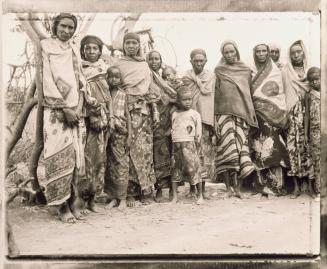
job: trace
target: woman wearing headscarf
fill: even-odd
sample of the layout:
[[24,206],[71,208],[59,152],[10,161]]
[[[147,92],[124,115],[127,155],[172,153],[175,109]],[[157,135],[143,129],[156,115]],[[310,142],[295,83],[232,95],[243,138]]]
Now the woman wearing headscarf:
[[301,193],[299,187],[299,185],[303,180],[308,179],[310,180],[314,178],[313,166],[308,154],[308,148],[305,143],[304,117],[305,113],[304,96],[306,92],[309,92],[309,85],[306,79],[306,75],[308,68],[308,55],[304,44],[300,39],[291,45],[288,51],[287,63],[282,71],[283,81],[286,97],[286,105],[289,117],[289,125],[287,133],[287,148],[290,159],[290,170],[288,171],[288,175],[293,178],[294,186],[294,191],[291,198],[297,198]]
[[143,201],[148,201],[152,194],[152,189],[155,182],[155,176],[153,162],[153,129],[159,122],[159,112],[156,104],[160,97],[160,93],[156,91],[157,89],[153,87],[153,79],[151,70],[141,54],[140,39],[138,35],[134,33],[126,33],[123,39],[123,48],[124,56],[118,61],[117,65],[121,71],[123,85],[128,97],[128,107],[131,117],[132,131],[130,153],[130,173],[129,190],[127,200],[127,206],[134,206],[135,196],[140,196]]
[[112,114],[112,102],[106,78],[106,73],[108,66],[100,57],[102,53],[103,43],[101,39],[92,35],[87,35],[81,40],[80,51],[82,59],[82,67],[83,73],[87,80],[86,111],[86,118],[87,136],[85,149],[86,167],[86,174],[90,184],[89,188],[90,196],[87,207],[89,209],[96,212],[95,201],[104,196],[103,192],[104,182],[104,178],[106,163],[106,151],[109,135],[109,126],[111,121],[113,127],[111,112]]
[[176,101],[176,91],[166,83],[159,74],[162,64],[161,54],[158,51],[154,50],[148,53],[147,60],[149,66],[152,71],[154,85],[153,86],[158,88],[157,90],[160,94],[160,99],[157,104],[160,117],[160,122],[156,129],[153,132],[153,136],[154,168],[156,176],[156,182],[155,186],[157,190],[156,197],[156,202],[161,202],[163,198],[162,195],[162,189],[167,187],[171,188],[171,177],[172,173],[171,160],[172,143],[171,138],[171,116],[173,105]]
[[259,128],[255,128],[251,129],[250,142],[250,147],[252,152],[251,156],[257,170],[258,180],[260,187],[267,186],[275,193],[279,195],[282,194],[283,180],[283,172],[282,167],[286,168],[289,164],[288,154],[286,148],[286,143],[282,137],[282,132],[287,124],[287,116],[285,95],[282,80],[282,75],[280,70],[272,60],[270,56],[268,44],[257,44],[253,50],[254,65],[252,68],[252,79],[251,88],[254,107],[258,121]]
[[58,206],[58,210],[59,218],[64,222],[74,222],[82,217],[80,210],[81,198],[84,194],[86,188],[85,165],[84,150],[86,134],[84,119],[82,118],[83,94],[85,80],[81,72],[81,62],[79,54],[79,50],[71,40],[77,26],[77,20],[75,16],[67,13],[62,13],[54,19],[52,30],[53,37],[41,41],[43,66],[44,122],[44,155],[46,180],[45,185],[45,195],[47,200],[47,204],[51,206]]
[[214,110],[215,118],[215,128],[217,137],[216,174],[224,173],[224,178],[229,195],[232,194],[230,186],[232,181],[234,184],[234,189],[237,197],[242,198],[240,190],[243,179],[252,173],[255,169],[250,157],[248,142],[249,126],[256,128],[258,127],[256,116],[253,105],[250,91],[251,75],[251,70],[240,59],[240,55],[235,41],[225,41],[221,46],[222,57],[215,70],[216,77]]
[[215,176],[215,149],[212,142],[212,138],[214,137],[214,100],[215,74],[211,71],[204,68],[207,61],[206,52],[202,49],[193,49],[190,55],[190,61],[193,68],[187,71],[182,79],[185,86],[189,87],[192,93],[192,108],[200,113],[202,122],[202,139],[200,149],[200,157],[202,164],[202,189],[204,197],[208,197],[205,192],[205,181],[209,182],[213,180]]
[[282,69],[284,66],[282,62],[280,61],[281,47],[279,45],[272,43],[267,46],[269,46],[269,50],[271,58],[275,64],[276,64],[279,69]]

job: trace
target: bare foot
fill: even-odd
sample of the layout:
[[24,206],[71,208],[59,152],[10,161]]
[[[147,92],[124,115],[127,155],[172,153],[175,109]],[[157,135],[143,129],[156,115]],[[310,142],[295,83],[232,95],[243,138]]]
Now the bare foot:
[[154,200],[154,199],[152,195],[152,194],[150,195],[142,196],[141,200],[142,204],[147,205],[151,204]]
[[77,197],[74,202],[72,202],[70,206],[71,212],[76,219],[78,220],[82,220],[86,219],[81,212],[81,211],[85,209],[85,202],[80,199],[82,198]]
[[203,196],[200,196],[196,202],[197,206],[198,205],[204,204],[204,200]]
[[81,209],[81,214],[86,215],[87,215],[91,212],[87,209],[83,209],[82,211]]
[[158,189],[156,193],[155,202],[160,203],[164,200],[163,199],[162,189]]
[[90,201],[88,203],[88,209],[93,212],[96,213],[100,212],[100,210],[98,206],[96,205],[94,200]]
[[203,199],[208,200],[210,200],[210,197],[207,192],[203,192]]
[[294,192],[290,197],[291,199],[295,199],[300,196],[301,193],[298,191]]
[[236,191],[235,196],[236,197],[240,199],[243,199],[243,196],[240,191]]
[[122,211],[126,210],[127,206],[126,200],[120,200],[120,202],[118,206],[118,209]]
[[61,221],[67,223],[75,223],[76,220],[69,208],[65,201],[65,203],[58,209],[58,216]]
[[105,209],[108,210],[112,209],[113,207],[117,206],[118,203],[116,199],[113,199],[109,204],[105,206]]
[[186,195],[186,198],[193,199],[197,198],[197,196],[195,192],[191,191]]
[[178,201],[177,197],[173,197],[170,201],[171,204],[176,204]]
[[134,207],[136,203],[135,198],[133,197],[127,197],[126,203],[127,205],[127,207]]

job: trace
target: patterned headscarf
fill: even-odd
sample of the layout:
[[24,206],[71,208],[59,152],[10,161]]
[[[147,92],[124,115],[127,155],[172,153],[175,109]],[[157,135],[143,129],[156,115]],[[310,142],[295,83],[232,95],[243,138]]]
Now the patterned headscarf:
[[99,37],[91,35],[87,35],[81,40],[80,49],[81,58],[84,60],[86,60],[84,52],[84,48],[86,44],[93,43],[97,45],[98,45],[99,48],[101,53],[102,53],[103,43],[101,39]]
[[57,34],[57,27],[60,21],[65,18],[71,19],[74,23],[74,32],[76,31],[77,25],[77,19],[73,14],[67,13],[61,13],[55,17],[53,22],[52,29],[51,28],[53,36],[56,36]]

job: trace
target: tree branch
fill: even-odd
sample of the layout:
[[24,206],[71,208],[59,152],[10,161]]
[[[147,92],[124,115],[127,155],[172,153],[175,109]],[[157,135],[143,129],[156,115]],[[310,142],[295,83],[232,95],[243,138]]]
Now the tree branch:
[[7,161],[13,149],[16,144],[22,136],[22,133],[25,127],[26,123],[31,111],[36,104],[38,103],[38,99],[36,98],[32,98],[28,100],[27,100],[24,105],[12,129],[12,134],[10,138],[8,140],[6,151],[6,157]]

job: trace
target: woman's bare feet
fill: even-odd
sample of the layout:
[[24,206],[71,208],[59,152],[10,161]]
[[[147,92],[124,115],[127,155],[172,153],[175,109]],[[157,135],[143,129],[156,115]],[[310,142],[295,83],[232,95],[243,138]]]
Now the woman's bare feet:
[[73,215],[77,220],[83,220],[85,219],[85,215],[84,215],[80,212],[85,209],[85,201],[78,197],[76,197],[74,201],[70,204],[70,208],[71,212]]
[[125,200],[120,200],[120,202],[118,206],[118,209],[122,211],[126,210],[127,206],[126,200],[124,199]]
[[107,205],[105,207],[106,210],[109,210],[113,208],[118,205],[117,199],[112,199],[114,200],[110,200],[112,201]]
[[179,201],[178,200],[177,196],[174,197],[174,195],[170,201],[171,204],[175,204]]
[[94,199],[89,201],[88,202],[88,209],[93,212],[96,213],[100,212],[100,210],[98,206],[96,204]]
[[198,205],[204,204],[204,199],[202,195],[200,195],[196,202],[197,206]]
[[134,207],[136,203],[135,198],[131,196],[132,197],[127,197],[126,201],[127,207]]
[[155,198],[155,202],[160,203],[163,201],[163,196],[162,189],[157,189],[157,190]]
[[70,210],[69,205],[68,207],[67,202],[64,202],[58,209],[58,216],[61,221],[67,223],[75,223],[76,219],[75,218]]

